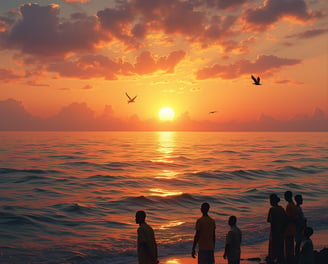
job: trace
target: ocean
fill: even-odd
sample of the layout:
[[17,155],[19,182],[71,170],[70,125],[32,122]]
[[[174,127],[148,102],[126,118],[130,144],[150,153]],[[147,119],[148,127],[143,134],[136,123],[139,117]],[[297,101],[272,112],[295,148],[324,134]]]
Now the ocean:
[[224,238],[228,228],[227,220],[230,215],[238,216],[237,223],[243,233],[243,245],[253,245],[269,238],[269,226],[266,220],[269,207],[269,195],[276,192],[281,199],[280,205],[285,206],[283,195],[289,189],[295,194],[302,194],[304,200],[303,209],[309,225],[317,232],[328,228],[328,133],[210,132],[0,132],[0,263],[74,263],[118,264],[137,263],[135,211],[143,209],[147,214],[147,221],[154,229],[161,259],[171,255],[190,254],[196,221],[201,215],[200,204],[207,201],[211,206],[209,214],[216,220],[217,249],[224,247]]

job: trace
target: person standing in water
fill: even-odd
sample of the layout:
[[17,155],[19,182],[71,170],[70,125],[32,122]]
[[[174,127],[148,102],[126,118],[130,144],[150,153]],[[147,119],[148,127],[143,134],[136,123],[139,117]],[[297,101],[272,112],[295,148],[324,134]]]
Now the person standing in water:
[[270,194],[270,201],[271,207],[269,210],[267,220],[270,224],[269,250],[268,259],[268,263],[282,263],[284,258],[284,236],[285,228],[287,223],[287,219],[285,211],[282,206],[279,205],[280,199],[276,194]]
[[296,223],[296,234],[295,239],[296,243],[295,248],[295,256],[297,257],[299,256],[300,248],[301,243],[303,239],[303,232],[306,226],[306,219],[303,212],[301,205],[303,204],[303,199],[302,195],[298,195],[295,195],[294,200],[295,200],[298,213],[298,219]]
[[298,220],[298,213],[297,208],[294,202],[293,201],[293,195],[291,191],[286,191],[284,195],[286,202],[287,200],[287,205],[285,210],[287,217],[287,226],[285,232],[285,259],[288,264],[294,262],[295,260],[295,242],[296,228],[296,224]]
[[196,259],[196,254],[195,249],[198,244],[198,264],[214,264],[214,259],[215,237],[215,231],[216,227],[215,222],[208,214],[210,206],[208,203],[203,203],[201,206],[202,217],[197,220],[195,228],[196,230],[193,243],[191,256]]
[[139,227],[137,231],[137,242],[138,260],[138,264],[155,264],[159,263],[158,258],[157,244],[155,239],[155,235],[153,230],[150,225],[148,225],[145,221],[146,217],[146,213],[143,211],[137,211],[135,216],[135,220],[138,225],[139,223]]
[[228,264],[239,264],[240,262],[241,248],[240,249],[242,238],[242,234],[240,230],[236,225],[237,219],[235,216],[230,216],[228,222],[230,229],[226,236],[225,246],[224,255],[223,254],[224,259],[228,258]]

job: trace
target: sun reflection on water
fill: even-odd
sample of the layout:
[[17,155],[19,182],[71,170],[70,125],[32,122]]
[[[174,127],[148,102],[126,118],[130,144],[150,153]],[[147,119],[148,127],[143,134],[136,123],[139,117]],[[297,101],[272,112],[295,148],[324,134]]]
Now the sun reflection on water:
[[167,131],[163,131],[161,132],[157,132],[158,136],[158,147],[157,149],[158,155],[155,159],[151,160],[154,162],[173,163],[175,162],[171,159],[175,156],[172,155],[176,146],[175,141],[175,134],[176,132]]
[[183,194],[184,193],[180,191],[170,190],[166,190],[158,188],[154,188],[149,190],[151,193],[151,195],[156,196],[166,197],[170,196],[174,196]]
[[179,226],[185,223],[186,222],[175,220],[173,220],[166,224],[162,224],[164,225],[160,226],[160,229],[164,230],[169,228]]
[[159,175],[154,177],[160,179],[172,179],[176,177],[177,174],[178,173],[173,170],[170,170],[164,169],[157,174]]

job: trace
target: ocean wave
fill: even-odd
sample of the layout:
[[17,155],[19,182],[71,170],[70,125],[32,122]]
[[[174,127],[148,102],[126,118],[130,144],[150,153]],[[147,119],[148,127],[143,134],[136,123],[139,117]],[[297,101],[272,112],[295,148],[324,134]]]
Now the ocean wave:
[[20,173],[40,174],[59,174],[63,172],[56,170],[51,170],[33,169],[22,169],[4,168],[0,168],[0,174]]
[[27,216],[11,213],[5,212],[1,212],[0,210],[0,221],[1,225],[8,226],[13,226],[11,227],[18,226],[38,226],[36,222],[31,219]]

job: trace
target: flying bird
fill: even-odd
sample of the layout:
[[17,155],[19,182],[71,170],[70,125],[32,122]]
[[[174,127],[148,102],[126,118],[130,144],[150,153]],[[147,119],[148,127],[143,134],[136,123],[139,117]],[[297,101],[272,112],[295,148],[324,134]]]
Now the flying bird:
[[260,77],[255,78],[252,74],[251,77],[253,79],[254,83],[252,84],[257,85],[261,85],[260,81]]
[[126,91],[125,93],[128,98],[128,101],[126,102],[130,103],[134,103],[137,96],[134,96],[132,99],[127,93]]
[[213,114],[219,112],[217,111],[211,111],[207,114]]

